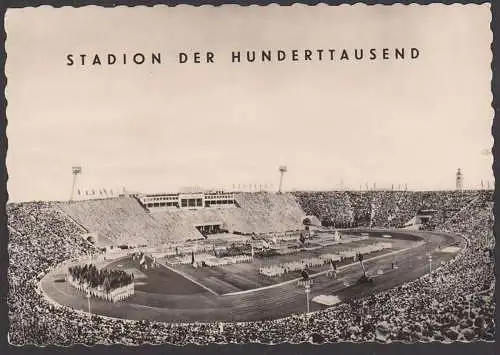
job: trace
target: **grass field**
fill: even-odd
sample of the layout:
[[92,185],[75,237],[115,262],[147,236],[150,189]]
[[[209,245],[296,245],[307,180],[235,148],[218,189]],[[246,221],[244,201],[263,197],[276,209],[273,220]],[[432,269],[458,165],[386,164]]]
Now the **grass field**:
[[[357,241],[347,244],[330,245],[319,249],[311,250],[305,250],[292,254],[275,256],[263,258],[255,257],[253,263],[245,263],[214,267],[195,268],[191,265],[177,265],[173,267],[216,292],[220,294],[249,290],[272,285],[295,279],[301,276],[301,271],[290,272],[278,277],[270,277],[259,274],[259,268],[274,265],[278,265],[289,262],[315,257],[317,257],[322,254],[334,254],[347,249],[360,247],[377,243],[382,239],[376,237],[365,240]],[[417,242],[412,240],[405,240],[395,239],[391,241],[393,248],[387,249],[367,255],[365,257],[374,257],[406,248],[412,247]],[[327,264],[317,267],[311,268],[310,272],[315,273],[327,270],[331,267]],[[338,267],[355,262],[357,261],[350,258],[339,263]]]
[[121,270],[135,270],[133,274],[141,274],[145,276],[141,278],[141,281],[146,281],[136,288],[137,290],[149,293],[164,294],[175,295],[179,294],[183,295],[188,294],[198,294],[207,292],[203,288],[185,278],[179,274],[175,273],[164,267],[146,270],[140,266],[138,261],[135,261],[131,257],[114,262],[106,267]]

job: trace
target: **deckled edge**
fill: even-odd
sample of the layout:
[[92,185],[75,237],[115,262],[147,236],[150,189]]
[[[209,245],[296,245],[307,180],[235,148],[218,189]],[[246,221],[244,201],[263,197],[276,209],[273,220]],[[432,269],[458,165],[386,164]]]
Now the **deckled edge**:
[[[81,346],[92,348],[99,345],[133,348],[144,346],[152,346],[156,347],[164,345],[174,346],[179,348],[188,347],[193,345],[206,348],[212,345],[237,345],[230,343],[193,343],[179,344],[166,342],[161,344],[145,342],[139,344],[115,343],[96,343],[92,344],[76,343],[70,345],[52,344],[43,345],[31,343],[19,344],[13,344],[8,341],[9,321],[7,300],[9,287],[8,272],[9,260],[8,247],[9,235],[7,225],[6,205],[8,201],[8,193],[7,189],[8,175],[6,160],[8,145],[8,140],[6,132],[8,121],[6,112],[8,103],[6,91],[7,87],[6,65],[7,59],[6,47],[7,37],[5,25],[6,9],[49,7],[58,8],[71,7],[76,8],[92,6],[108,8],[121,7],[205,7],[236,6],[242,7],[261,6],[341,6],[409,6],[433,6],[446,5],[479,6],[488,4],[490,9],[490,27],[493,38],[490,46],[492,57],[490,68],[491,78],[491,94],[492,98],[491,107],[493,111],[492,135],[494,139],[492,150],[493,160],[492,166],[495,178],[494,207],[493,211],[495,216],[494,229],[495,240],[500,226],[500,222],[496,217],[499,207],[496,200],[498,163],[495,158],[496,146],[496,135],[499,125],[496,121],[496,106],[499,102],[494,98],[497,91],[498,74],[495,74],[495,60],[500,53],[500,47],[495,45],[495,33],[500,25],[495,23],[496,15],[492,8],[499,5],[495,5],[495,1],[469,1],[465,4],[454,1],[402,1],[386,4],[384,0],[346,1],[331,4],[320,1],[307,4],[285,1],[279,4],[272,1],[255,1],[241,0],[236,3],[228,1],[202,1],[196,0],[189,4],[177,1],[143,1],[138,5],[117,4],[113,1],[70,1],[70,5],[50,5],[43,3],[23,0],[14,2],[6,7],[2,7],[2,28],[0,39],[3,43],[1,61],[4,71],[1,77],[4,93],[0,101],[0,106],[3,110],[3,118],[0,128],[2,132],[0,146],[0,152],[3,162],[0,166],[0,177],[3,187],[0,191],[1,196],[0,221],[0,232],[2,236],[0,243],[0,297],[6,300],[0,304],[0,316],[7,320],[0,323],[0,346],[6,344],[18,348],[26,347],[45,348],[65,348]],[[357,344],[375,345],[396,344],[412,345],[417,344],[454,344],[495,343],[495,341],[480,340],[471,342],[467,341],[424,341],[408,342],[404,341],[382,342],[372,342],[344,341],[317,343],[309,342],[293,342],[287,341],[273,344],[256,342],[242,343],[236,343],[240,345],[262,345],[266,346],[308,344],[314,345]],[[500,324],[497,311],[496,325]],[[494,262],[498,262],[498,252]],[[241,322],[222,322],[226,323],[243,323]],[[494,287],[498,287],[497,279]],[[421,279],[417,278],[409,283]]]
[[[9,4],[8,8],[26,8],[49,7],[57,8],[70,7],[77,8],[91,6],[95,6],[108,8],[121,7],[149,7],[160,6],[175,7],[179,6],[198,7],[204,6],[211,7],[217,7],[230,5],[244,7],[279,6],[315,6],[319,5],[332,6],[346,6],[359,5],[378,6],[409,5],[419,5],[423,6],[434,5],[479,5],[490,4],[493,0],[469,0],[465,3],[454,0],[443,0],[439,1],[427,0],[405,1],[375,0],[355,1],[351,0],[337,1],[339,0],[323,1],[312,1],[305,3],[294,1],[285,0],[278,3],[275,1],[251,0],[195,0],[191,1],[173,0],[153,1],[149,0],[145,1],[125,1],[120,2],[109,0],[76,0],[70,1],[66,0],[56,1],[49,1],[11,0],[13,4]],[[130,2],[134,3],[129,6]]]
[[0,95],[0,107],[2,111],[1,115],[0,132],[0,181],[1,185],[0,190],[0,279],[0,300],[5,300],[5,302],[0,302],[0,319],[3,319],[0,323],[0,347],[4,344],[8,344],[9,316],[7,299],[9,286],[7,276],[9,261],[8,249],[9,235],[7,229],[7,220],[6,205],[8,200],[7,183],[8,177],[6,165],[6,157],[8,145],[6,132],[7,122],[6,112],[7,102],[5,91],[7,84],[7,80],[5,68],[6,60],[6,49],[5,45],[6,41],[5,18],[6,10],[2,5],[1,14],[1,19],[2,29],[0,32],[0,41],[2,45],[0,60],[1,67],[4,68],[0,76],[0,81],[4,90],[3,95]]
[[495,299],[495,339],[498,339],[498,327],[500,323],[500,315],[496,307],[499,302],[499,295],[497,291],[499,288],[499,281],[497,275],[497,267],[500,259],[498,251],[497,235],[500,230],[500,216],[500,205],[497,200],[497,193],[500,187],[500,180],[497,178],[500,172],[500,167],[499,162],[496,158],[497,144],[497,136],[500,125],[497,118],[497,106],[500,102],[497,96],[499,91],[500,83],[500,79],[497,66],[500,56],[500,45],[494,41],[499,39],[500,24],[498,23],[500,6],[498,1],[493,1],[490,5],[490,30],[492,34],[492,40],[490,48],[492,57],[490,66],[491,82],[491,97],[492,95],[491,108],[493,111],[493,119],[491,133],[493,137],[493,146],[491,149],[493,160],[492,165],[493,173],[495,181],[493,214],[494,216],[494,228],[493,232],[495,240],[495,263],[494,267],[495,283],[495,289],[494,293]]

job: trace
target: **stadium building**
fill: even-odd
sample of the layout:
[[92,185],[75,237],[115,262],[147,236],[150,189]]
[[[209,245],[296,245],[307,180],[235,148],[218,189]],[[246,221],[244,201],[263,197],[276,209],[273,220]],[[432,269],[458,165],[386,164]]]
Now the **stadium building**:
[[149,209],[168,208],[197,209],[215,207],[219,208],[228,207],[234,207],[236,202],[233,193],[229,193],[222,191],[218,191],[214,192],[204,192],[182,193],[151,194],[137,195],[136,196],[143,206]]

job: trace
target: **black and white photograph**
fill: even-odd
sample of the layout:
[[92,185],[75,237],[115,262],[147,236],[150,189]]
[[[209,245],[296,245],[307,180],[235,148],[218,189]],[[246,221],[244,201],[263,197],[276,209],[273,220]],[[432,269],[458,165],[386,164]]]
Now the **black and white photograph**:
[[495,271],[493,140],[491,5],[415,5],[369,6],[361,3],[354,5],[230,6],[44,7],[8,9],[5,16],[6,43],[7,189],[9,343],[16,346],[129,345],[279,344],[495,342]]

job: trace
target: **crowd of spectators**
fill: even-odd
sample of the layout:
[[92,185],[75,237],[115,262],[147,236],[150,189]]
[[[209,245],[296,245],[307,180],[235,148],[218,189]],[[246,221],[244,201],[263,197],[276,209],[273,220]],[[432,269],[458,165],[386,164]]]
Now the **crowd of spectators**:
[[[306,315],[296,315],[277,320],[242,323],[198,323],[180,324],[114,319],[85,313],[48,302],[38,288],[38,282],[45,273],[63,261],[99,252],[81,236],[82,230],[50,203],[8,204],[8,211],[10,238],[9,251],[10,257],[9,280],[10,290],[8,298],[10,324],[9,339],[12,344],[62,345],[82,344],[121,344],[166,343],[178,344],[237,343],[259,342],[264,343],[300,342],[375,341],[387,342],[396,341],[494,341],[495,327],[494,264],[485,262],[484,249],[494,246],[493,227],[492,196],[480,193],[474,196],[467,193],[454,199],[452,193],[431,193],[428,201],[432,201],[432,208],[449,205],[459,211],[438,226],[439,229],[462,235],[467,241],[467,247],[451,262],[416,280],[370,296],[352,300],[328,309]],[[409,216],[422,206],[419,202],[399,203],[399,212]],[[385,225],[387,218],[379,218],[375,224]],[[350,202],[356,216],[358,201]],[[329,218],[328,214],[318,209],[318,216]],[[328,204],[328,197],[321,197],[322,203]],[[363,205],[362,214],[371,207]],[[302,206],[307,209],[307,203],[303,202]],[[301,200],[313,201],[308,197]],[[311,206],[307,213],[313,213]]]
[[53,313],[54,307],[45,300],[38,289],[38,281],[50,270],[61,262],[85,256],[90,256],[100,251],[80,236],[84,231],[77,225],[51,204],[40,202],[32,203],[7,204],[9,239],[9,267],[8,271],[9,287],[8,299],[10,328],[9,333],[9,340],[15,344],[22,344],[26,342],[38,344],[48,344],[59,339],[71,336],[71,331],[76,331],[75,327],[67,329],[67,323],[64,318],[70,319],[73,311],[64,311],[65,315],[61,317]]
[[486,199],[492,196],[492,190],[438,191],[404,191],[388,190],[384,191],[370,190],[368,191],[337,191],[315,192],[295,192],[294,195],[306,214],[316,215],[324,226],[333,226],[338,228],[347,227],[378,227],[399,228],[414,217],[423,209],[435,209],[433,224],[437,225],[444,222],[449,215],[459,210],[476,199]]

